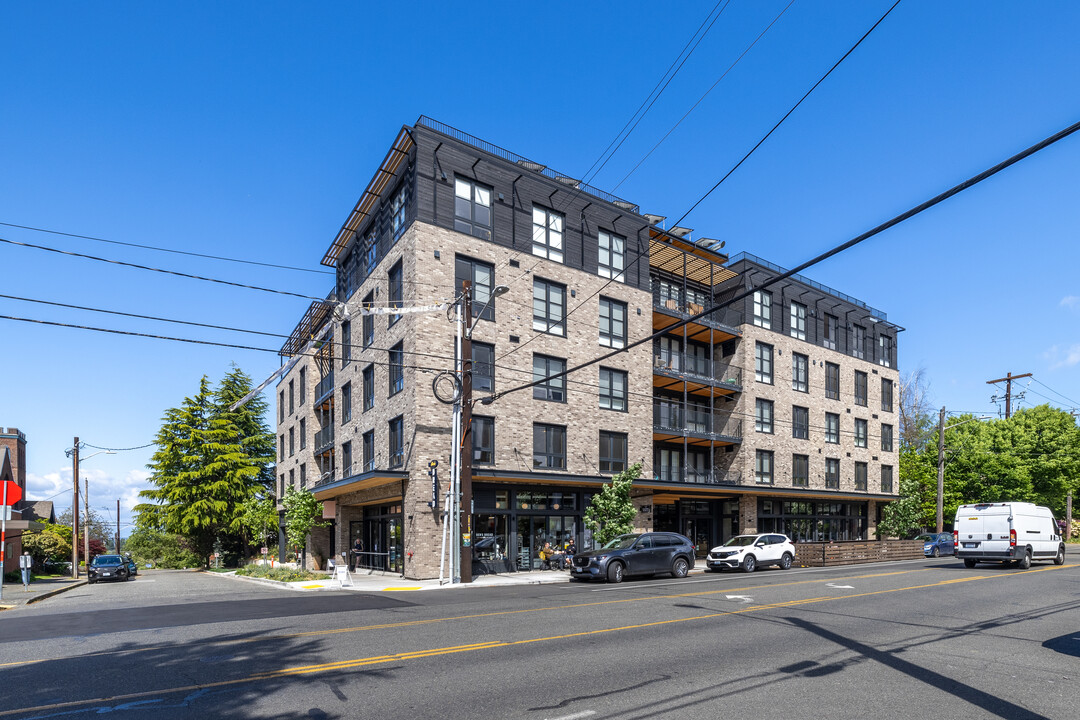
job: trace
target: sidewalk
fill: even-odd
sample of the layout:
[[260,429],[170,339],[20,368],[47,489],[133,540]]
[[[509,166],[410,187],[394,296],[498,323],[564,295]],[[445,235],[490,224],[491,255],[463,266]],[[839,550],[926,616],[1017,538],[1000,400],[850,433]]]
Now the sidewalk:
[[0,610],[10,609],[14,607],[23,606],[45,599],[74,588],[79,587],[88,583],[84,574],[77,581],[70,578],[42,578],[36,579],[31,582],[29,591],[24,590],[21,582],[11,583],[5,582],[3,586],[3,596],[0,602]]

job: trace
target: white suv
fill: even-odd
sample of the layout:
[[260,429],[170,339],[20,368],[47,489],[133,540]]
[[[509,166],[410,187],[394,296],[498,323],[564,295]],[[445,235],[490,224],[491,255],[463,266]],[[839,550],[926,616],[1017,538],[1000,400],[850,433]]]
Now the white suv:
[[711,549],[707,557],[705,570],[708,572],[721,570],[725,568],[740,568],[745,572],[752,572],[759,566],[775,565],[785,570],[791,567],[795,554],[795,548],[787,536],[778,534],[761,534],[759,535],[741,535],[732,538],[722,545]]

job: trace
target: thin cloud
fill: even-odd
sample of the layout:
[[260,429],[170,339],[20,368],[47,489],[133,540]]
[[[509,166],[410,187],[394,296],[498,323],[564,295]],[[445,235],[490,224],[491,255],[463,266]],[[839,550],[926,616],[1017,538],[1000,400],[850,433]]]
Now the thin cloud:
[[1066,348],[1063,348],[1056,345],[1051,347],[1044,353],[1044,357],[1050,364],[1050,369],[1056,369],[1075,366],[1080,364],[1080,344],[1074,344]]
[[1070,295],[1062,298],[1059,305],[1075,311],[1080,310],[1080,296]]

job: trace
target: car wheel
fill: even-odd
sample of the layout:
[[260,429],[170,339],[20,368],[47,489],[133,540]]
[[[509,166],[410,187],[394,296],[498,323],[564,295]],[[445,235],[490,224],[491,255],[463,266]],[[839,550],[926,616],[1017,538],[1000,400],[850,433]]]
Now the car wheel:
[[742,571],[748,573],[754,572],[757,566],[756,560],[755,556],[751,555],[746,555],[741,565]]
[[88,584],[94,584],[96,581],[96,579],[88,579]]
[[704,574],[705,573],[710,573],[717,572],[717,571],[707,566],[703,569]]
[[974,559],[969,559],[971,558],[967,559],[964,559],[964,563],[967,568],[974,568],[978,562]]
[[1062,544],[1059,548],[1058,552],[1054,559],[1054,565],[1060,565],[1064,564],[1065,558],[1065,550]]
[[1022,570],[1026,570],[1030,568],[1032,559],[1031,550],[1027,549],[1024,554],[1023,558],[1017,563],[1018,567]]
[[935,546],[932,550],[931,555],[934,559],[940,557],[940,552],[939,548]]
[[685,558],[679,557],[674,561],[671,572],[672,576],[676,578],[683,578],[687,576],[689,568],[688,562]]
[[779,565],[780,569],[787,570],[791,568],[793,558],[790,553],[785,552],[780,560]]
[[618,562],[614,562],[609,565],[607,573],[608,581],[612,583],[621,583],[624,578],[624,568],[622,563]]

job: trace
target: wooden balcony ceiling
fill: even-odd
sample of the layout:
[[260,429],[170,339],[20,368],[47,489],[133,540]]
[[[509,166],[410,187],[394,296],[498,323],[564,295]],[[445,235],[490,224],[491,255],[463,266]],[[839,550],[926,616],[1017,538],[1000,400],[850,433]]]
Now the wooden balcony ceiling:
[[[691,436],[686,438],[687,446],[693,448],[706,449],[711,446],[718,447],[732,444],[731,442]],[[653,435],[653,439],[654,443],[675,443],[682,444],[685,435],[668,431],[661,432],[654,430]]]
[[[690,322],[685,325],[685,338],[706,344],[723,342],[738,337],[726,331],[710,327],[700,322]],[[683,318],[663,313],[664,308],[660,307],[661,312],[654,312],[652,320],[654,333],[661,331],[678,323]],[[680,336],[684,335],[681,327],[674,331]]]
[[279,355],[291,357],[300,351],[308,341],[312,339],[323,326],[330,311],[330,305],[325,302],[317,302],[313,301],[280,350]]
[[698,246],[691,242],[679,239],[653,226],[650,230],[650,266],[692,281],[706,287],[714,286],[736,276],[736,273],[722,265],[727,257]]

